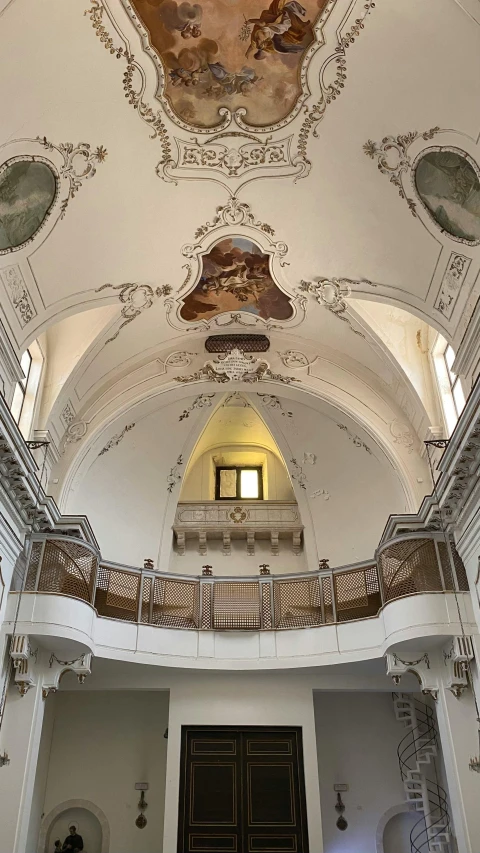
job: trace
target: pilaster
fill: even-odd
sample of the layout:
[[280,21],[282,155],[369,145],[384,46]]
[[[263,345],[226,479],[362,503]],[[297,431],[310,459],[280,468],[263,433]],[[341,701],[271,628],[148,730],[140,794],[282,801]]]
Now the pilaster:
[[75,671],[81,683],[90,672],[91,653],[82,653],[72,660],[61,660],[53,653],[35,646],[35,641],[27,635],[16,635],[12,640],[9,652],[13,665],[13,677],[7,692],[2,726],[0,732],[0,756],[4,756],[0,767],[0,801],[2,805],[2,823],[0,831],[0,850],[12,853],[32,853],[27,848],[28,836],[45,705],[45,701],[50,693],[56,691],[62,674],[67,671]]

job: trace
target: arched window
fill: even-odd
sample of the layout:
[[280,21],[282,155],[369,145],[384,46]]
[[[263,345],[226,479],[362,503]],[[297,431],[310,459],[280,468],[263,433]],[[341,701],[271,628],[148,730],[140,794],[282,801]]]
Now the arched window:
[[443,412],[448,434],[451,435],[465,404],[465,397],[460,379],[453,371],[455,356],[454,350],[441,335],[438,335],[432,353],[436,376]]
[[25,439],[29,438],[33,423],[36,402],[41,376],[43,364],[43,354],[36,340],[23,354],[20,362],[25,377],[16,384],[11,407],[11,413]]

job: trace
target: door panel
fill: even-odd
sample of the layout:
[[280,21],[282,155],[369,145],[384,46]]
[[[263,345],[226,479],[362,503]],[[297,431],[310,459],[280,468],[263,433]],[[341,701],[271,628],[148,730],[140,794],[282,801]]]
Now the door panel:
[[243,729],[234,728],[182,727],[182,735],[179,816],[178,853],[294,853],[308,853],[308,839],[306,817],[301,730],[293,727],[288,729],[251,727]]

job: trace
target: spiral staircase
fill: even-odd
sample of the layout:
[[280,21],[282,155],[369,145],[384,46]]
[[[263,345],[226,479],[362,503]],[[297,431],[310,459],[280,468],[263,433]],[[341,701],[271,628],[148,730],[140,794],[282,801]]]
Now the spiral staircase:
[[[450,853],[451,849],[450,819],[446,791],[436,782],[428,777],[436,775],[435,760],[438,750],[438,736],[433,710],[409,694],[393,693],[395,716],[407,732],[400,742],[397,751],[400,769],[407,801],[412,811],[419,812],[419,820],[414,824],[410,835],[411,853]],[[433,772],[428,772],[429,766]]]

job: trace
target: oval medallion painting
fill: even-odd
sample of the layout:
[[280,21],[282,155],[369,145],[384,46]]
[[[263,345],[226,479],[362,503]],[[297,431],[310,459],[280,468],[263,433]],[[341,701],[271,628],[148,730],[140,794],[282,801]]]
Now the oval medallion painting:
[[414,181],[419,198],[437,225],[456,240],[471,244],[480,243],[480,169],[474,161],[459,149],[442,148],[430,150],[420,156],[414,168]]
[[270,271],[270,257],[249,239],[235,237],[219,241],[202,259],[202,266],[200,280],[191,293],[185,297],[179,316],[186,321],[208,320],[223,312],[247,312],[258,316],[263,319],[287,320],[293,316],[292,300],[275,284]]
[[13,251],[32,239],[46,219],[55,200],[57,189],[57,181],[52,168],[43,162],[30,159],[16,159],[5,162],[0,169],[0,252]]

